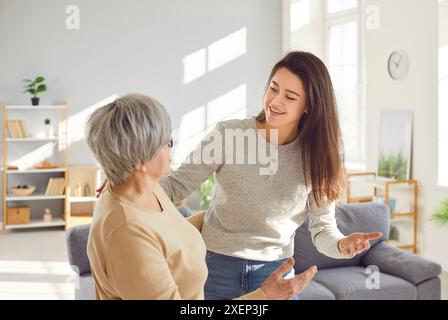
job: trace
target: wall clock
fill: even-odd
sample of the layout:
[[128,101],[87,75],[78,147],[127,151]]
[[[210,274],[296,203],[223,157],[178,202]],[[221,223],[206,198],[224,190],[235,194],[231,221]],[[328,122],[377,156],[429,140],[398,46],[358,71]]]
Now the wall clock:
[[395,51],[390,54],[388,61],[388,72],[391,78],[395,80],[400,80],[404,79],[407,75],[409,71],[409,67],[410,65],[408,56],[406,52],[402,50],[398,50],[400,51]]

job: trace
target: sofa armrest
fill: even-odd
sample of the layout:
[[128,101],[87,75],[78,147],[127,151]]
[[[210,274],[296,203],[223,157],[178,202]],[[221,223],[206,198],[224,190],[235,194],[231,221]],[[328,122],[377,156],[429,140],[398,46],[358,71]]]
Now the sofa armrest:
[[378,266],[380,272],[382,272],[402,278],[416,285],[417,285],[431,278],[437,277],[441,274],[442,270],[440,265],[411,253],[381,242],[372,247],[362,259],[361,264],[366,267],[370,265]]
[[66,238],[69,262],[73,270],[79,274],[90,273],[91,271],[90,264],[87,253],[87,245],[90,229],[90,224],[86,225],[82,225],[73,227],[68,229],[66,234]]

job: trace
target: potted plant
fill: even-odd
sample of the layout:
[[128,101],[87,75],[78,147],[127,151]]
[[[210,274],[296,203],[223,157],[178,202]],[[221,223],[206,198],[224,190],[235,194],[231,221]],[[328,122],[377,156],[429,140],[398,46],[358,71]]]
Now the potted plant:
[[207,210],[209,206],[212,196],[213,187],[215,182],[215,175],[213,174],[208,177],[208,179],[197,188],[197,191],[199,195],[201,200],[200,203],[203,210]]
[[32,95],[31,102],[32,100],[32,105],[35,106],[39,105],[39,97],[36,95],[47,90],[47,86],[43,83],[45,79],[45,78],[41,76],[37,76],[34,80],[27,79],[23,79],[25,80],[23,81],[27,83],[24,88],[25,90],[22,92],[27,92],[31,94]]
[[433,214],[431,219],[442,225],[448,225],[448,197],[447,199],[443,201]]

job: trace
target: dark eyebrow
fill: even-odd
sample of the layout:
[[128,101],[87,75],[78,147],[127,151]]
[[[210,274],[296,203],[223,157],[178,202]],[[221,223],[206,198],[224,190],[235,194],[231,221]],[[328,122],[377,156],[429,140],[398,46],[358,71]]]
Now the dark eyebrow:
[[[284,91],[286,91],[293,94],[298,96],[299,97],[301,96],[297,93],[291,90],[287,89]],[[279,85],[273,80],[272,79],[272,83],[278,87]]]

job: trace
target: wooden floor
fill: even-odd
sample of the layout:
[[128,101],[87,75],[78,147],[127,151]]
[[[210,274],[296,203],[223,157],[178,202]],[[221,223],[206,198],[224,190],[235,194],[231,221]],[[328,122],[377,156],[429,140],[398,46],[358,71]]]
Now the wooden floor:
[[56,229],[42,229],[21,231],[17,230],[12,230],[6,235],[0,234],[0,300],[19,299],[56,300],[74,299],[74,286],[76,278],[68,263],[66,246],[65,241],[65,231],[62,229]]

